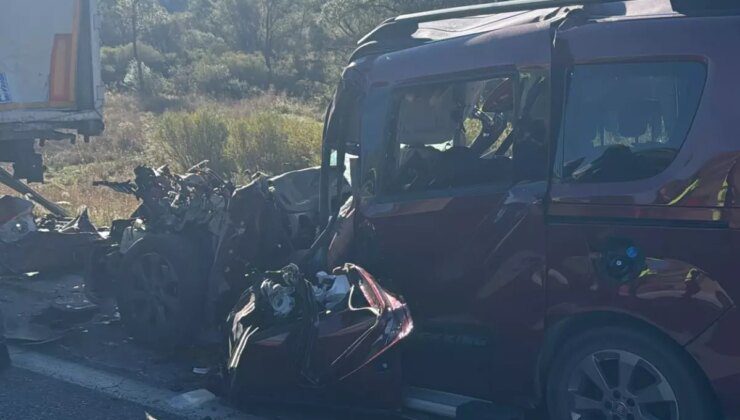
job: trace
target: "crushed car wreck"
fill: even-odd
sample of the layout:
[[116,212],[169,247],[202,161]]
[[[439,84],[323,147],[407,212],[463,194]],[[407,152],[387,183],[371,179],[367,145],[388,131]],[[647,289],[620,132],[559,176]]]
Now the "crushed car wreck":
[[[729,245],[738,242],[737,120],[731,110],[738,94],[736,53],[738,15],[721,11],[694,10],[668,1],[554,1],[507,2],[402,16],[387,21],[362,40],[345,71],[326,116],[321,167],[273,177],[260,176],[238,188],[200,165],[179,176],[166,169],[137,168],[135,181],[105,185],[140,198],[142,205],[130,219],[116,222],[88,265],[87,285],[93,299],[116,298],[126,328],[141,342],[168,347],[197,339],[226,344],[224,363],[232,392],[267,399],[299,399],[314,390],[331,398],[376,382],[395,397],[370,399],[379,406],[398,407],[401,385],[404,405],[452,417],[476,404],[504,401],[522,411],[540,408],[554,420],[574,418],[716,419],[720,410],[739,410],[733,396],[740,385],[740,346],[736,335],[739,262]],[[713,246],[696,251],[697,238]]]
[[[225,368],[232,394],[267,399],[285,399],[292,388],[296,401],[306,396],[306,389],[315,389],[314,398],[335,398],[361,395],[364,385],[385,383],[389,389],[367,403],[372,407],[399,407],[401,400],[400,362],[380,357],[411,332],[414,324],[404,301],[384,289],[366,270],[350,264],[336,269],[330,274],[318,270],[314,276],[305,276],[294,262],[275,272],[281,265],[294,260],[310,270],[317,266],[313,257],[326,235],[317,235],[319,168],[307,169],[271,178],[259,175],[247,186],[237,188],[214,174],[204,163],[190,169],[186,175],[172,175],[168,168],[137,167],[135,182],[97,182],[118,192],[135,195],[142,203],[129,220],[115,221],[107,241],[100,242],[86,274],[86,292],[93,302],[115,297],[124,324],[137,341],[164,349],[193,340],[193,334],[228,336],[228,360]],[[345,179],[335,181],[343,198],[349,194]],[[347,388],[338,385],[359,379],[362,386]],[[256,374],[255,369],[267,369],[264,375]]]
[[130,219],[114,221],[108,240],[99,243],[86,274],[87,293],[93,301],[116,297],[123,320],[133,336],[146,343],[168,346],[192,339],[193,334],[212,332],[223,320],[244,290],[249,288],[252,274],[278,269],[286,264],[303,259],[318,232],[318,198],[319,168],[307,169],[271,178],[259,174],[246,186],[237,188],[218,176],[204,163],[190,169],[186,175],[174,175],[166,166],[156,170],[146,167],[136,167],[134,181],[117,183],[101,182],[96,184],[136,196],[142,203]]

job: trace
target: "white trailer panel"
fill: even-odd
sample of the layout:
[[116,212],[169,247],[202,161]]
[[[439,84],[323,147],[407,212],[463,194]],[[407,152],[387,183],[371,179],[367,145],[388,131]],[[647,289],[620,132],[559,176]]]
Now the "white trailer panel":
[[25,132],[32,132],[34,137],[43,138],[39,130],[73,129],[83,134],[97,134],[102,128],[103,87],[100,76],[99,49],[99,32],[95,0],[1,0],[0,5],[0,139],[18,139]]

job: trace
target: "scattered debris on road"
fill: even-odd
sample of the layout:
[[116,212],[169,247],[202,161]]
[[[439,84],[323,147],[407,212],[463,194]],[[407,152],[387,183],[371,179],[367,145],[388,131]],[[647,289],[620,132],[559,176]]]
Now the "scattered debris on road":
[[0,275],[19,275],[32,272],[58,271],[80,269],[85,265],[96,242],[104,238],[104,233],[99,232],[90,221],[87,209],[82,209],[74,220],[55,214],[48,214],[38,218],[33,215],[34,204],[30,201],[22,198],[4,195],[0,197]]

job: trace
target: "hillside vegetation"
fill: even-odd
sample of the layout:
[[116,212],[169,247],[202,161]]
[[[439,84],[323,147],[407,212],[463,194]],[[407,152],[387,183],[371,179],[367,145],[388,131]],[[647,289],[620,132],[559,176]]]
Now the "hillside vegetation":
[[218,98],[242,99],[272,90],[316,103],[326,102],[340,73],[343,64],[362,36],[388,17],[411,12],[483,2],[470,0],[99,0],[103,19],[102,42],[103,78],[114,89],[135,90],[154,96],[181,96],[195,93]]

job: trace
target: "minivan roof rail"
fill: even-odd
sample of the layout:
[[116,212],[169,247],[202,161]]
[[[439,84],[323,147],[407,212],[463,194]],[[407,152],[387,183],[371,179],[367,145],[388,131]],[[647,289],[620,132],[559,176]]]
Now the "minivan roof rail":
[[360,40],[357,44],[362,45],[372,41],[379,41],[402,37],[409,37],[418,30],[418,24],[428,22],[490,14],[533,10],[557,7],[578,6],[622,2],[631,0],[511,0],[499,2],[450,8],[403,15],[387,20]]

